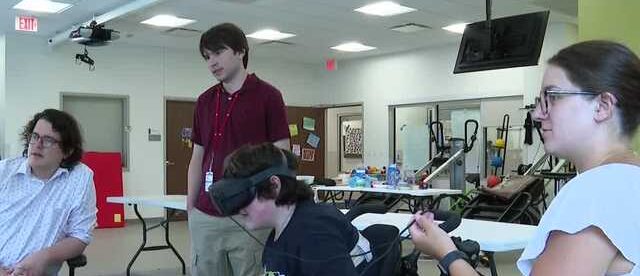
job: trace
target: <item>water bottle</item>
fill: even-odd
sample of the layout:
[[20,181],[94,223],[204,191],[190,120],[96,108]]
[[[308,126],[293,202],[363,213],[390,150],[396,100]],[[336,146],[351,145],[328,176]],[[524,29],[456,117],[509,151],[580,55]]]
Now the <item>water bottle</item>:
[[359,168],[355,170],[355,174],[353,174],[349,182],[349,187],[366,187],[370,186],[370,180],[368,176],[367,177],[366,172],[364,168]]
[[390,164],[387,170],[387,184],[390,189],[397,189],[397,187],[401,178],[399,169],[398,168],[396,164]]

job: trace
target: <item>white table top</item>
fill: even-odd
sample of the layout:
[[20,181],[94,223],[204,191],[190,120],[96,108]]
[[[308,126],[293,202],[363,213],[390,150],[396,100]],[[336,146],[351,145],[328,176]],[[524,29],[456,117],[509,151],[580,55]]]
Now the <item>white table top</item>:
[[315,191],[337,191],[360,192],[375,192],[379,193],[400,194],[408,195],[413,196],[437,196],[443,194],[462,194],[462,190],[440,189],[399,189],[377,188],[354,187],[344,186],[314,186],[313,189]]
[[[525,248],[529,241],[533,236],[537,226],[477,220],[467,219],[462,219],[461,225],[449,234],[453,236],[458,236],[464,239],[470,239],[478,242],[482,251],[502,252],[521,249]],[[368,213],[360,216],[353,220],[352,224],[361,230],[372,224],[384,224],[396,226],[400,230],[404,229],[413,219],[413,214],[397,213],[375,214]],[[410,232],[406,231],[403,236],[408,236]]]
[[[464,239],[470,239],[478,242],[482,251],[501,252],[522,249],[526,246],[536,230],[536,226],[466,219],[462,219],[461,225],[449,234],[453,236],[458,236]],[[112,197],[107,197],[107,202],[125,204],[134,204],[176,209],[179,210],[186,210],[186,195],[163,195],[161,196]],[[371,213],[361,215],[352,221],[353,225],[361,231],[370,225],[375,224],[384,224],[396,226],[400,230],[404,229],[413,219],[413,214],[400,213],[372,214]],[[408,236],[408,231],[402,234]]]
[[130,204],[144,205],[151,206],[181,210],[186,210],[186,195],[162,195],[160,196],[145,196],[123,197],[107,197],[107,202],[111,203]]

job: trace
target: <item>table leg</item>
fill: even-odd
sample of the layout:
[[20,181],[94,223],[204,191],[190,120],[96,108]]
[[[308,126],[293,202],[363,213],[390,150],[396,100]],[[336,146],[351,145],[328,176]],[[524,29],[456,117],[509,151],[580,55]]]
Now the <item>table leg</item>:
[[182,274],[186,276],[186,267],[185,263],[183,259],[175,248],[171,243],[169,239],[169,227],[171,215],[172,217],[176,210],[170,209],[166,221],[164,228],[165,228],[165,240],[167,244],[167,245],[173,252],[179,260],[182,266]]
[[[399,195],[398,198],[394,199],[388,206],[388,210],[390,210],[401,201],[406,198],[405,197],[404,195]],[[412,206],[409,206],[410,211],[412,208]]]
[[138,210],[137,204],[133,204],[134,211],[137,217],[142,224],[142,243],[128,264],[126,271],[126,276],[130,276],[130,271],[133,264],[139,255],[144,249],[146,244],[147,238],[147,227],[146,223],[142,217],[141,216]]
[[[160,224],[150,227],[148,227],[146,223],[140,214],[138,208],[137,204],[133,204],[135,214],[142,224],[142,242],[140,246],[130,261],[127,266],[126,275],[130,276],[131,267],[136,260],[139,255],[142,251],[152,251],[168,249],[172,250],[179,260],[182,266],[182,274],[185,275],[186,273],[186,267],[185,263],[183,259],[172,244],[169,239],[169,228],[170,218],[175,211],[170,209],[170,213],[167,217],[167,219],[163,220]],[[156,246],[146,246],[147,240],[147,232],[152,230],[158,227],[158,226],[162,226],[165,230],[165,239],[166,245]]]
[[497,272],[496,264],[495,263],[494,252],[486,252],[485,250],[485,254],[487,257],[489,262],[489,266],[491,273],[492,276],[496,276],[498,275]]

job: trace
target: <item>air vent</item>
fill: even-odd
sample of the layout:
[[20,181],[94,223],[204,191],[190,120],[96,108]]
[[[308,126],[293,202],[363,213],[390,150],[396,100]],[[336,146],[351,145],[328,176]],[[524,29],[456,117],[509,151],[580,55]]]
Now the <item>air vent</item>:
[[390,29],[394,31],[405,33],[410,33],[424,30],[429,29],[433,29],[429,26],[415,23],[409,23],[407,24],[399,25],[391,27]]
[[258,42],[258,46],[290,46],[295,45],[295,43],[283,41],[275,40],[271,40],[273,41],[267,41],[259,43]]
[[178,27],[176,28],[171,28],[163,32],[166,36],[167,35],[178,37],[183,37],[187,38],[201,36],[199,35],[203,32],[202,31],[193,29]]

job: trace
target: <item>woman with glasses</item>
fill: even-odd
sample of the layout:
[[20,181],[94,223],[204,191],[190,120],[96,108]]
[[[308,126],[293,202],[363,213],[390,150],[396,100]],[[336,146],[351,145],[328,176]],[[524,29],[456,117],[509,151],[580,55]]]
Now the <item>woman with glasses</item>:
[[[542,218],[535,235],[525,249],[517,264],[520,271],[525,275],[640,275],[640,210],[636,202],[640,200],[640,161],[631,148],[631,142],[640,121],[640,59],[624,45],[607,41],[585,41],[563,49],[550,59],[543,78],[542,88],[532,118],[540,122],[546,152],[574,163],[579,174],[565,185]],[[478,275],[472,268],[455,256],[455,247],[445,233],[435,226],[431,215],[416,216],[417,223],[411,228],[412,240],[419,249],[438,258],[452,275]]]

